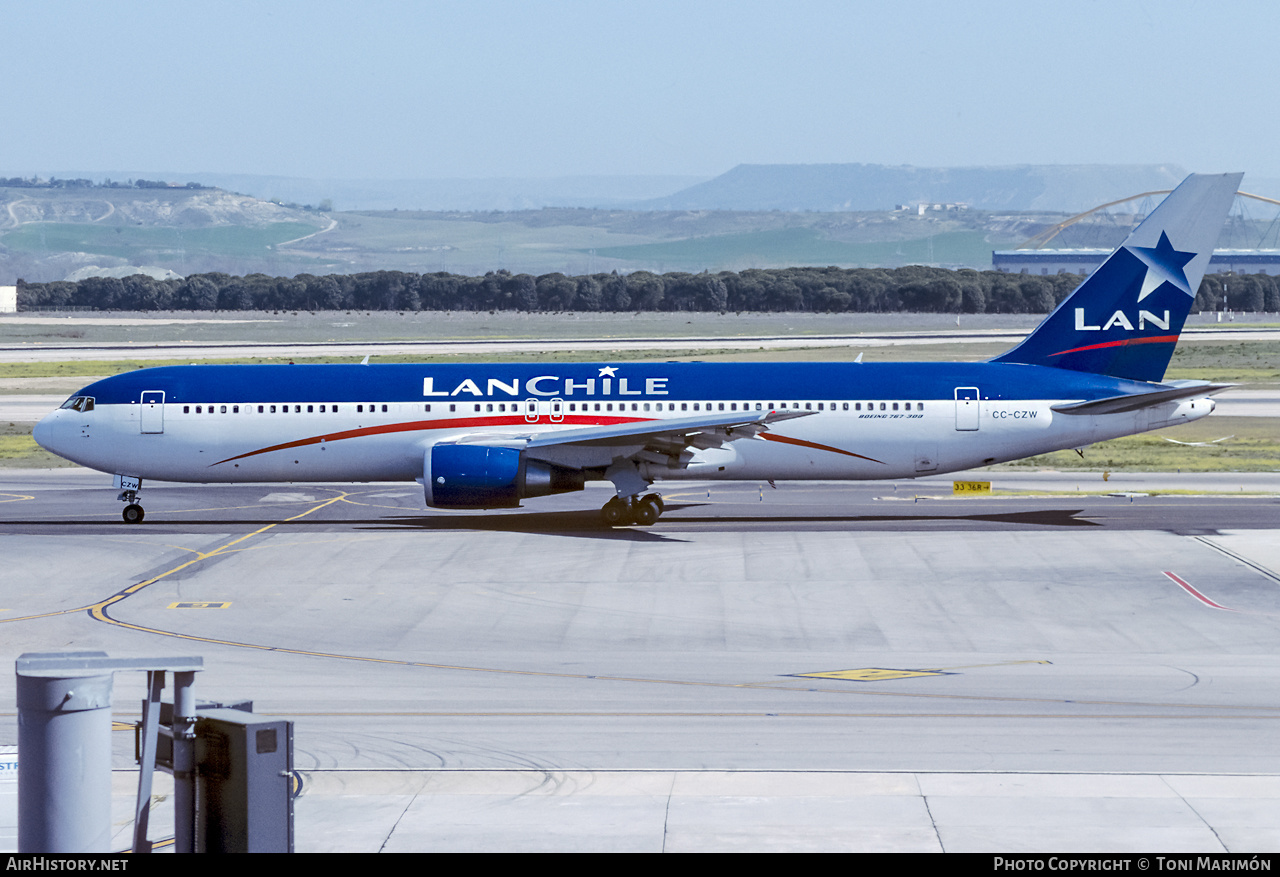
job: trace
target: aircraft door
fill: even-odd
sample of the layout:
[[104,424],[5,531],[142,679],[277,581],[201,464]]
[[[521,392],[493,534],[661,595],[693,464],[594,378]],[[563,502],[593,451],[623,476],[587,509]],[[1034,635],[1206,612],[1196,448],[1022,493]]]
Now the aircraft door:
[[558,398],[553,398],[550,402],[550,418],[552,422],[562,422],[564,418],[564,403],[562,399]]
[[979,429],[980,406],[978,389],[970,387],[959,387],[955,389],[956,423],[955,427],[957,431],[975,431]]
[[539,418],[539,400],[535,398],[527,398],[524,403],[524,419],[530,423],[536,423]]
[[162,434],[164,430],[164,391],[143,391],[141,395],[140,416],[140,433],[145,434]]

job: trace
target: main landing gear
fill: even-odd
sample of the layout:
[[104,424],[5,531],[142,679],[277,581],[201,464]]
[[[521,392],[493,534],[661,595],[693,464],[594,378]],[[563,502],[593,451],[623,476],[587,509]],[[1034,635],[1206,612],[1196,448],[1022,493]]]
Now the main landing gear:
[[137,502],[137,491],[127,489],[118,494],[117,500],[128,503],[122,513],[123,522],[130,524],[134,524],[141,523],[145,516],[145,512],[141,504]]
[[622,526],[632,524],[643,526],[649,526],[657,522],[665,508],[662,498],[656,494],[649,494],[642,496],[632,496],[624,498],[616,496],[609,500],[601,509],[602,520],[608,526]]

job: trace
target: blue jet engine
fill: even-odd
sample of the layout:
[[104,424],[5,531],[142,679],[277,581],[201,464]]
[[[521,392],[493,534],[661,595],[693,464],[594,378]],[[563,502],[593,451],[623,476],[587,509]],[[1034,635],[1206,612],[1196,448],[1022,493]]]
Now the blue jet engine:
[[472,444],[439,443],[430,447],[425,454],[423,480],[426,505],[430,507],[460,509],[517,508],[521,499],[584,490],[585,476],[581,470],[529,458],[522,449]]

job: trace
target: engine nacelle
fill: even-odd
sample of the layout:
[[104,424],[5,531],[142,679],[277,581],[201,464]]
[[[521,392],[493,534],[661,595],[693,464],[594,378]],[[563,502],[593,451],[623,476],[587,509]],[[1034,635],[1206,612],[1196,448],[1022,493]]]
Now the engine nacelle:
[[518,508],[521,499],[584,489],[584,471],[529,458],[522,449],[468,444],[441,443],[429,447],[424,456],[424,491],[426,505],[430,507],[463,509]]

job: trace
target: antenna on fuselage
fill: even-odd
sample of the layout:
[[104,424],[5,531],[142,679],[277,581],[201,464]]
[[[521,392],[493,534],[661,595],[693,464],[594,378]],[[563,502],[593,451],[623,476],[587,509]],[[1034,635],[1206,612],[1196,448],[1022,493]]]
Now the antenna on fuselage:
[[362,360],[360,364],[363,365],[368,365],[370,358],[371,354],[367,354]]

